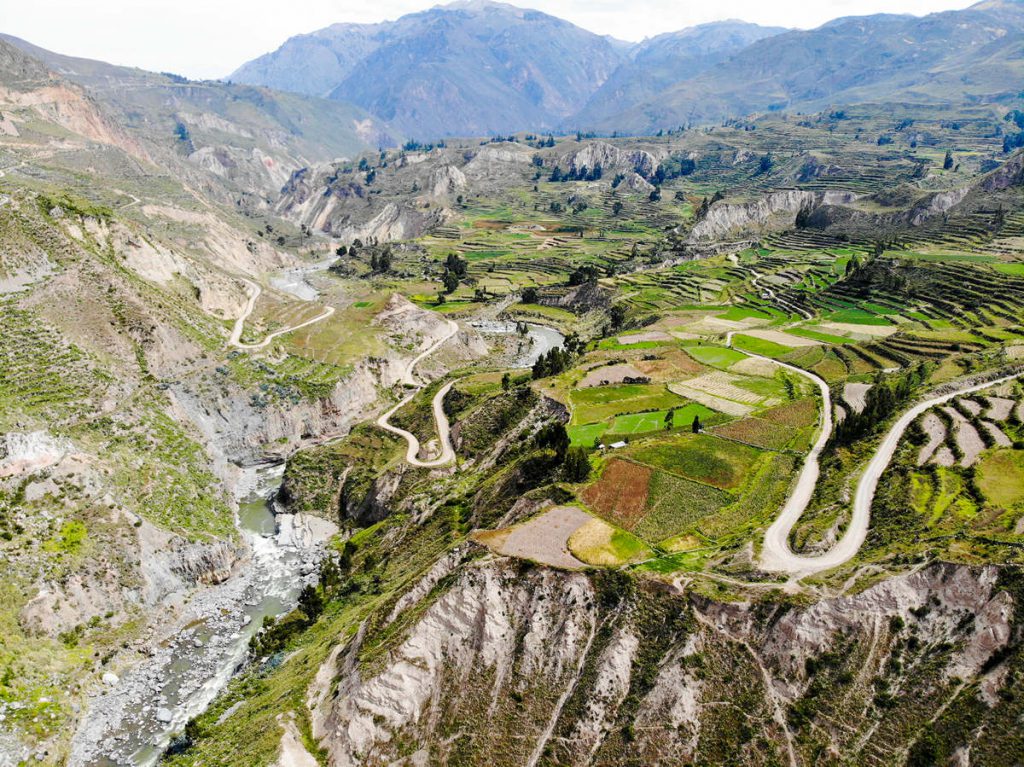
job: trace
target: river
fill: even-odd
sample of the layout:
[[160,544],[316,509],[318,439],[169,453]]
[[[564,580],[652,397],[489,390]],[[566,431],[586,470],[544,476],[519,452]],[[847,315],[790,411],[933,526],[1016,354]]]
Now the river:
[[[561,347],[564,343],[565,338],[559,331],[549,326],[532,323],[527,323],[527,333],[526,338],[531,339],[529,344],[521,342],[518,351],[518,356],[513,364],[520,368],[532,367],[537,360],[553,348]],[[472,327],[486,334],[510,335],[517,333],[517,323],[513,321],[491,320],[484,320],[471,323]]]
[[279,615],[293,608],[303,583],[313,577],[321,534],[315,542],[296,533],[293,515],[275,516],[270,505],[282,478],[284,464],[243,468],[237,519],[238,528],[249,550],[250,562],[225,583],[198,590],[182,609],[174,628],[150,647],[151,654],[102,694],[92,698],[87,718],[77,734],[69,764],[102,767],[143,767],[155,764],[175,734],[182,732],[187,721],[205,710],[245,660],[249,642],[266,617]]

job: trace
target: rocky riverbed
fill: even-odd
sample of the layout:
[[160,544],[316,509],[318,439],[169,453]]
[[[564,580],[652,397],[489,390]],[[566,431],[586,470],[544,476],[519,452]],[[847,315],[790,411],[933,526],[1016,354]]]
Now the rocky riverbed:
[[301,515],[273,515],[272,507],[283,466],[261,466],[243,470],[238,492],[240,496],[238,525],[248,551],[225,583],[196,590],[187,597],[180,595],[167,604],[166,630],[150,632],[136,650],[142,658],[120,677],[114,669],[103,676],[102,685],[90,693],[89,709],[73,741],[70,765],[111,767],[153,765],[176,733],[180,733],[189,719],[204,710],[245,660],[249,642],[265,618],[291,609],[303,584],[315,580],[325,541],[337,530],[330,522]]

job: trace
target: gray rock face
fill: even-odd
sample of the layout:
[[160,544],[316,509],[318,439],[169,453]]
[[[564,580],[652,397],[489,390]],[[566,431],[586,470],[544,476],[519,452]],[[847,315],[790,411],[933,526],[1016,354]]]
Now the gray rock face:
[[[368,638],[362,633],[336,651],[320,671],[310,693],[314,735],[329,752],[332,764],[346,766],[398,758],[397,743],[417,742],[428,763],[441,762],[452,753],[448,727],[472,713],[484,736],[465,745],[473,755],[499,754],[494,764],[535,764],[539,755],[554,749],[565,764],[606,764],[621,757],[623,727],[634,733],[627,747],[650,763],[702,762],[715,752],[722,701],[742,695],[745,721],[780,755],[795,747],[783,713],[802,701],[811,684],[815,660],[832,651],[850,668],[849,695],[871,699],[875,674],[888,674],[890,687],[918,703],[917,683],[937,692],[918,716],[928,716],[942,705],[944,688],[957,680],[981,679],[981,692],[995,700],[1002,678],[985,664],[1009,642],[1015,605],[1009,593],[997,589],[997,569],[938,565],[884,581],[854,596],[825,599],[806,607],[713,602],[702,598],[651,592],[634,600],[583,574],[537,569],[523,571],[506,561],[474,561],[453,550],[395,605],[384,625],[398,621],[407,610],[423,612],[368,672],[357,660]],[[826,731],[835,749],[855,748],[859,732],[877,728],[873,715],[852,702],[844,730]],[[897,637],[907,630],[932,666],[928,683]],[[911,665],[907,676],[885,670],[891,654]],[[446,579],[453,584],[429,604],[422,603]],[[899,754],[906,741],[886,742],[885,748]]]
[[801,209],[816,207],[820,205],[845,205],[857,198],[852,193],[840,192],[811,192],[794,189],[772,192],[752,202],[742,203],[719,202],[712,206],[705,217],[692,228],[688,240],[694,243],[708,242],[744,235],[755,235],[767,229],[791,227]]

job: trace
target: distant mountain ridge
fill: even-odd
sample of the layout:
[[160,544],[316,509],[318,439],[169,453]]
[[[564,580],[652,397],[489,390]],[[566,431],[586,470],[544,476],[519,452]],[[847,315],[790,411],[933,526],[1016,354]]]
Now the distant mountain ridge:
[[376,25],[336,25],[315,33],[291,38],[276,51],[244,65],[229,77],[231,81],[278,87],[352,103],[389,122],[408,135],[429,138],[453,134],[470,135],[553,128],[579,110],[624,59],[623,46],[547,14],[500,3],[473,1],[441,6]]
[[339,24],[287,40],[280,48],[243,65],[229,79],[351,102],[407,134],[426,139],[455,135],[490,135],[517,131],[580,130],[642,134],[683,125],[708,124],[770,109],[811,110],[839,104],[885,101],[955,103],[1006,98],[1024,89],[1024,6],[1017,0],[987,0],[964,10],[918,16],[886,14],[840,18],[812,30],[791,31],[734,21],[715,22],[663,35],[632,45],[593,34],[547,14],[484,0],[471,0],[438,7],[379,24]]
[[[0,45],[9,54],[0,58],[0,85],[30,65],[36,73],[53,74],[84,89],[147,155],[177,166],[182,175],[196,170],[196,183],[207,183],[210,172],[243,193],[275,194],[295,169],[395,143],[385,124],[350,104],[265,88],[214,81],[192,81],[165,73],[157,73],[54,53],[12,36],[0,34]],[[13,49],[23,53],[14,57]]]

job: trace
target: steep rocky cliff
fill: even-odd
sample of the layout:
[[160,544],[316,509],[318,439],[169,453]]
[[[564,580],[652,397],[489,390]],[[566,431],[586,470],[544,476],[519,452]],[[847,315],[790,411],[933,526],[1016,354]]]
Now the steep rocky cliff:
[[[465,551],[442,561],[381,623],[338,646],[309,691],[314,736],[336,765],[492,763],[502,765],[569,764],[892,764],[901,762],[937,721],[945,724],[955,710],[971,709],[974,723],[997,722],[1021,707],[1012,690],[1020,638],[1017,588],[996,570],[937,565],[894,578],[854,595],[831,597],[809,605],[754,601],[723,603],[625,576],[564,573],[501,560],[469,560]],[[981,735],[982,727],[964,727],[949,737],[948,748],[995,754],[1005,733]]]

